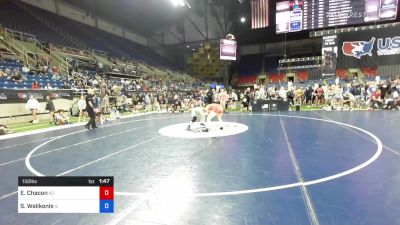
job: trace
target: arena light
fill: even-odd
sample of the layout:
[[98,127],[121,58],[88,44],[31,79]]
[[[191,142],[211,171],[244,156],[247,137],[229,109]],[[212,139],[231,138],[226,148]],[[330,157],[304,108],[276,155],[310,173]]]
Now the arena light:
[[184,0],[170,0],[170,1],[174,7],[180,6],[184,7],[182,6],[185,6]]
[[192,8],[191,7],[186,0],[170,0],[171,4],[175,7],[179,7],[177,6],[182,7],[187,6],[188,8]]

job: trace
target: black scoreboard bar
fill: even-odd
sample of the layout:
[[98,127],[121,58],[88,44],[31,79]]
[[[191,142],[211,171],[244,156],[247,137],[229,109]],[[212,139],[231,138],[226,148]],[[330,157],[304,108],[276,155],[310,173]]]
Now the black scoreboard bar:
[[114,181],[113,177],[76,177],[72,176],[64,177],[54,177],[50,176],[42,177],[22,176],[18,178],[18,186],[114,186]]

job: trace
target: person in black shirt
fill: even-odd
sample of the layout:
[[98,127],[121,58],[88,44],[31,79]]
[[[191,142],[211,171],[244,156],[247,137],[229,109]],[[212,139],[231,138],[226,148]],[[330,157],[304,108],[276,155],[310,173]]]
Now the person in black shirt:
[[305,93],[306,104],[309,105],[311,105],[312,104],[313,90],[311,87],[311,86],[308,85],[306,88]]
[[46,108],[45,109],[49,111],[50,120],[50,124],[53,124],[54,119],[54,115],[55,109],[54,104],[52,100],[52,97],[51,96],[47,96],[46,98],[47,100],[46,104]]
[[208,89],[208,90],[206,94],[206,103],[208,104],[212,104],[213,98],[213,94],[212,89]]
[[88,114],[90,118],[88,122],[85,126],[85,128],[90,129],[90,125],[92,129],[97,128],[95,119],[96,117],[96,115],[94,111],[94,95],[94,90],[88,90],[88,94],[86,97],[86,109]]

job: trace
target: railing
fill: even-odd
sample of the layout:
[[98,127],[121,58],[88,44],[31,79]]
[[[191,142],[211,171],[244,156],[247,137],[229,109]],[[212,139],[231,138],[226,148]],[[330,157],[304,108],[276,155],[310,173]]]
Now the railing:
[[109,53],[105,51],[94,49],[92,51],[93,56],[96,55],[106,58],[110,57],[109,56]]
[[10,49],[12,50],[12,49],[20,54],[24,62],[28,63],[33,62],[33,59],[30,59],[28,53],[31,52],[19,43],[14,40],[12,36],[11,36],[6,32],[4,32],[4,38],[2,41],[7,44]]
[[[65,38],[69,40],[75,44],[83,49],[90,49],[85,44],[75,37],[61,29],[61,28],[52,23],[35,12],[31,9],[27,7],[23,4],[16,1],[16,4],[21,8],[37,19],[56,32]],[[100,41],[104,42],[104,43],[106,47],[110,49],[124,57],[127,61],[130,61],[136,63],[141,63],[147,66],[151,66],[149,64],[140,60],[135,60],[131,59],[129,55],[128,55],[120,49],[112,45],[108,42],[103,40],[97,40]],[[12,35],[22,40],[39,43],[37,42],[36,36],[27,34],[29,35],[26,36],[21,34],[22,35]],[[92,53],[88,53],[94,58],[94,54],[97,54],[104,57],[108,57],[109,55],[107,52],[94,49],[92,49]],[[160,69],[165,71],[165,67]],[[181,71],[176,71],[179,72]]]
[[[4,33],[7,39],[6,43],[8,43],[9,47],[13,48],[22,55],[23,61],[29,64],[35,63],[34,59],[38,61],[37,56],[45,54],[38,52],[33,52],[14,40],[19,40],[21,41],[35,43],[38,48],[48,53],[51,57],[55,58],[58,62],[58,66],[60,70],[69,76],[69,66],[68,59],[65,60],[56,54],[52,54],[51,50],[43,45],[37,40],[35,35],[30,34],[17,31],[8,28],[4,28]],[[29,56],[29,52],[33,54],[32,56]]]
[[69,78],[69,62],[67,58],[65,60],[57,54],[55,53],[50,49],[43,45],[39,42],[36,43],[36,44],[39,48],[48,53],[49,53],[49,56],[57,60],[58,62],[58,66],[61,72],[64,72]]
[[37,39],[35,35],[30,34],[14,30],[8,28],[4,28],[5,32],[6,33],[14,38],[14,39],[27,42],[33,43],[37,42]]
[[92,59],[93,57],[91,53],[89,51],[71,47],[67,47],[58,45],[52,45],[50,50],[54,52],[57,52],[64,55],[76,57],[82,57]]

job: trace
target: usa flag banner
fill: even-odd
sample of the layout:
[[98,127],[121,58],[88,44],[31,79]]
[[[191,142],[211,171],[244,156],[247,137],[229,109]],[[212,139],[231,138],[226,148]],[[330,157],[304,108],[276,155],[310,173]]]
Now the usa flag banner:
[[252,29],[256,29],[268,27],[269,25],[269,0],[251,0],[252,23]]

